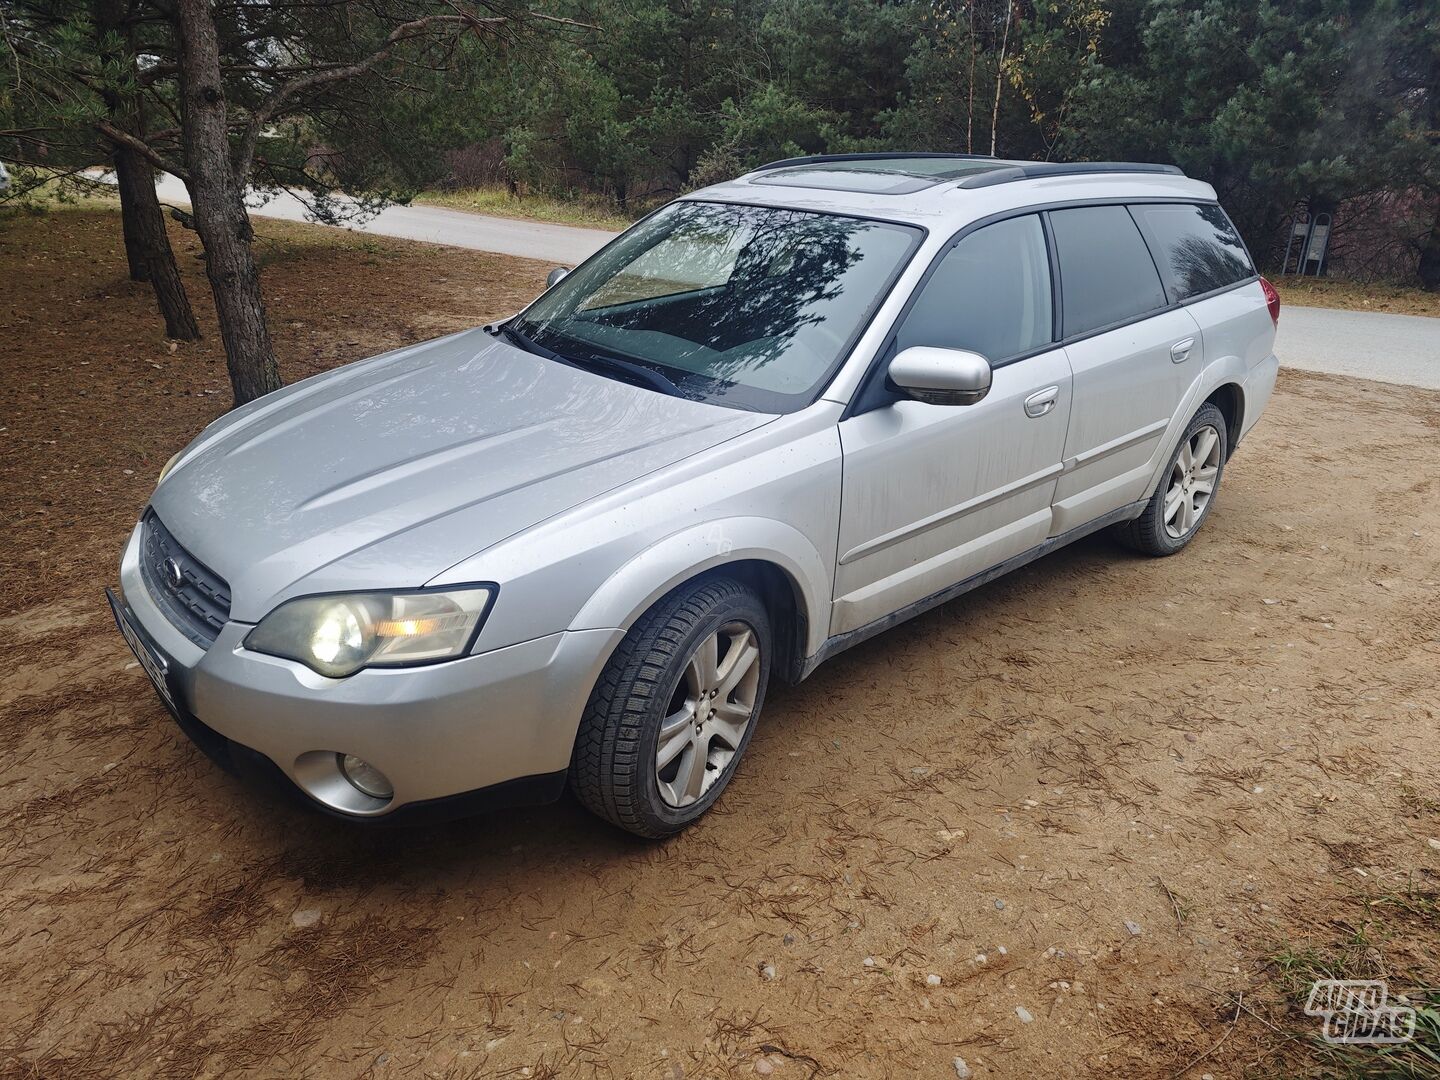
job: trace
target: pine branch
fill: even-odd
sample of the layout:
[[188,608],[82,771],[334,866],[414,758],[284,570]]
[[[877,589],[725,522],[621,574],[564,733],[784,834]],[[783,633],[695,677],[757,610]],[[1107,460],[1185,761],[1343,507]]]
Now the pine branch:
[[132,149],[153,166],[175,176],[188,184],[190,175],[183,167],[161,154],[147,142],[134,135],[119,128],[107,120],[101,120],[94,123],[95,130],[112,143]]
[[279,108],[289,99],[300,93],[334,82],[357,77],[389,57],[394,48],[403,41],[421,35],[432,26],[443,25],[466,27],[505,22],[504,18],[481,19],[463,14],[427,16],[401,24],[393,29],[379,49],[364,59],[348,64],[323,67],[288,81],[275,88],[255,107],[235,152],[233,165],[237,178],[243,184],[251,173],[260,132]]

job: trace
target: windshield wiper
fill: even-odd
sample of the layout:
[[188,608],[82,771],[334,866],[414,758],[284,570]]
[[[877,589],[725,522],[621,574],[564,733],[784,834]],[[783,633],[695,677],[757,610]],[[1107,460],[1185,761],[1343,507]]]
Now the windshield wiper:
[[680,397],[684,396],[676,383],[659,371],[642,364],[605,354],[589,354],[583,357],[570,355],[563,357],[567,362],[583,369],[603,368],[623,378],[638,379],[651,388],[670,395]]
[[494,323],[483,327],[485,331],[493,336],[508,339],[511,343],[524,350],[549,359],[565,360],[553,352],[538,345],[530,339],[515,329],[508,323]]
[[678,385],[662,373],[643,364],[604,354],[589,354],[581,356],[560,353],[541,345],[512,327],[508,322],[485,327],[493,336],[503,337],[529,352],[583,370],[605,369],[627,381],[639,381],[650,388],[672,396],[685,397]]
[[604,354],[589,354],[582,356],[560,353],[538,343],[506,323],[485,327],[494,336],[503,336],[519,347],[534,354],[584,370],[603,369],[627,381],[639,381],[650,388],[673,396],[684,397],[678,385],[662,373],[645,365]]

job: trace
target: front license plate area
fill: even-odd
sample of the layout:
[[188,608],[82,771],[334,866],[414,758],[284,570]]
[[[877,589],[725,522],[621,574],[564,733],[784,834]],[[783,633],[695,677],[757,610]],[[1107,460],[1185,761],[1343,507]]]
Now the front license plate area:
[[161,700],[172,713],[176,711],[176,704],[169,683],[168,662],[148,642],[142,634],[131,622],[128,612],[122,603],[108,587],[106,594],[117,626],[143,670],[150,680]]

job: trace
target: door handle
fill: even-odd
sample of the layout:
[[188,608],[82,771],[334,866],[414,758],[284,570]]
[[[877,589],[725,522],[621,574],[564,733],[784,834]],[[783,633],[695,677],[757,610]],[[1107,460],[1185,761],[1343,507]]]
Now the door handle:
[[1170,352],[1172,362],[1177,363],[1182,363],[1187,359],[1195,344],[1195,339],[1192,337],[1179,341],[1172,345]]
[[1059,392],[1059,386],[1051,386],[1031,394],[1025,399],[1024,404],[1026,415],[1032,418],[1039,418],[1053,410],[1058,400]]

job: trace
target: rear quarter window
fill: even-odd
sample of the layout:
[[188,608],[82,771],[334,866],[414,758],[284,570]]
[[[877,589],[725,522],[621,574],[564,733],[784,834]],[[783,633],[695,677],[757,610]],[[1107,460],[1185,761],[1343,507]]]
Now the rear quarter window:
[[1180,301],[1232,285],[1254,276],[1254,269],[1240,236],[1226,214],[1218,205],[1174,204],[1138,204],[1130,208],[1146,235],[1156,261],[1162,269],[1174,300]]
[[1168,305],[1159,273],[1139,229],[1124,206],[1114,205],[1051,211],[1050,218],[1060,269],[1064,337],[1068,338],[1164,308]]

